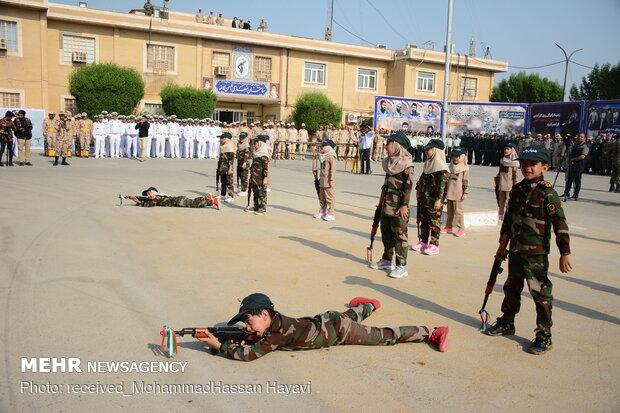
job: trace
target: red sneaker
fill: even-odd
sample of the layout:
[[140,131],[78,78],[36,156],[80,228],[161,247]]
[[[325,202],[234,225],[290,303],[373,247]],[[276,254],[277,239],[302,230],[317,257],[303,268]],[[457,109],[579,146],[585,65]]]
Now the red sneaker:
[[220,208],[219,202],[219,198],[215,198],[214,200],[213,198],[213,205],[215,209],[219,210]]
[[441,229],[440,233],[449,233],[453,232],[453,229],[448,227]]
[[357,297],[352,299],[349,303],[350,308],[351,307],[355,307],[364,304],[369,303],[373,304],[374,308],[374,311],[378,310],[381,306],[381,304],[379,300],[366,298],[362,297]]
[[448,348],[448,327],[436,327],[435,329],[429,338],[429,342],[435,344],[440,352],[445,352]]
[[208,192],[205,196],[206,199],[210,201],[213,201],[213,198],[211,194],[209,193]]

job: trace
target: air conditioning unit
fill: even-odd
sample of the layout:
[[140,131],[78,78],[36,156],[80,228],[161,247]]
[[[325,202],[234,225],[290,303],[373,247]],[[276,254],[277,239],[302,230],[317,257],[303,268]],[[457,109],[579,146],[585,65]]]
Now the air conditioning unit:
[[357,114],[350,113],[348,114],[347,115],[347,123],[357,123],[359,119],[359,115]]
[[220,66],[216,66],[218,67],[215,67],[215,75],[218,76],[227,76],[229,73],[229,67]]
[[79,63],[86,63],[87,61],[87,54],[84,52],[73,52],[72,55],[72,62]]
[[3,37],[1,38],[0,39],[0,50],[6,51],[7,49],[8,51],[8,39]]

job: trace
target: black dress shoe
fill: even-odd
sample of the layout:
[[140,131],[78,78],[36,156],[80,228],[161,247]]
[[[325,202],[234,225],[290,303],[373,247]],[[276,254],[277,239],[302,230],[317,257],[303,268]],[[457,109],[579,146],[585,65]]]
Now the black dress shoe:
[[19,166],[24,166],[24,163],[23,162],[19,162]]
[[29,166],[33,166],[32,163],[28,162],[24,165]]

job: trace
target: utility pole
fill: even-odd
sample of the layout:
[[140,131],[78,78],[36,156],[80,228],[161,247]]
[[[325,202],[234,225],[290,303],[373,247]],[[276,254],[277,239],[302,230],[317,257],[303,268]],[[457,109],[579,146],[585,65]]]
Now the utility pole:
[[452,22],[453,16],[454,0],[448,0],[448,7],[447,30],[446,39],[445,62],[444,92],[443,99],[443,112],[441,118],[441,136],[443,141],[445,141],[447,130],[447,116],[448,106],[450,69],[452,45]]
[[577,52],[583,50],[583,48],[577,49],[570,53],[570,55],[566,52],[564,48],[562,48],[559,44],[555,43],[556,46],[561,49],[565,56],[565,69],[564,80],[562,90],[562,101],[565,101],[565,91],[567,76],[567,72],[569,63],[572,56]]

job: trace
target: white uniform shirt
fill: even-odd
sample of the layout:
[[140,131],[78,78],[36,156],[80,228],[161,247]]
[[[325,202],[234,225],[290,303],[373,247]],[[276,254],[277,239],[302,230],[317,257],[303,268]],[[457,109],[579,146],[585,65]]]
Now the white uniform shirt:
[[124,128],[124,126],[120,120],[116,119],[111,119],[113,120],[109,120],[107,124],[110,136],[111,135],[119,135],[123,132]]
[[96,136],[107,136],[109,133],[107,124],[100,122],[95,122],[93,125],[93,135]]
[[167,125],[168,129],[168,135],[171,136],[178,136],[179,134],[179,125],[175,122],[171,122]]
[[373,131],[369,131],[369,132],[362,134],[359,140],[359,148],[362,149],[370,149],[372,145],[372,142],[374,137],[374,133]]
[[133,136],[131,135],[137,136],[138,134],[138,130],[135,128],[136,124],[135,122],[129,122],[125,124],[126,131],[125,133],[129,136]]

